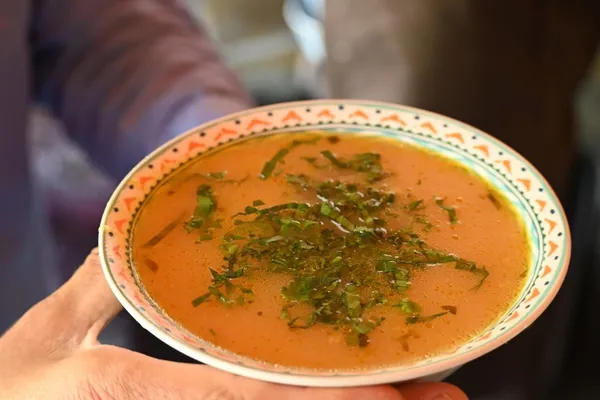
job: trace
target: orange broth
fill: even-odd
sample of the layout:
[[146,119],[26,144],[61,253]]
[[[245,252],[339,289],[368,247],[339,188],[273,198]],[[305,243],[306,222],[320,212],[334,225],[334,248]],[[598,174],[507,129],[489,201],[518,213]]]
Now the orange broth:
[[[373,136],[344,134],[333,144],[325,135],[318,142],[296,146],[276,165],[269,179],[260,179],[259,174],[266,162],[295,139],[308,137],[308,133],[281,134],[244,140],[208,153],[171,177],[155,190],[140,212],[134,228],[132,248],[138,276],[150,295],[162,309],[191,332],[223,348],[248,357],[276,364],[319,369],[359,369],[410,362],[454,348],[482,331],[506,311],[522,288],[528,267],[530,251],[523,225],[502,195],[491,191],[487,183],[452,161],[398,141]],[[417,323],[407,323],[407,316],[391,304],[381,304],[365,312],[370,316],[385,317],[384,321],[368,334],[368,345],[364,347],[348,345],[345,330],[318,323],[307,329],[292,329],[282,317],[282,288],[291,281],[289,276],[258,269],[240,280],[254,293],[243,304],[227,306],[212,298],[195,307],[191,301],[206,292],[211,283],[211,268],[219,272],[224,262],[220,244],[224,234],[234,228],[234,216],[259,198],[267,206],[291,202],[315,202],[314,194],[303,191],[286,181],[286,174],[302,174],[321,181],[334,180],[349,182],[361,179],[361,174],[351,170],[338,168],[320,154],[328,149],[340,159],[348,159],[359,153],[379,153],[382,166],[389,175],[371,186],[395,192],[394,215],[388,221],[389,227],[408,228],[418,234],[429,246],[475,262],[490,272],[480,288],[474,289],[480,277],[468,271],[459,270],[451,263],[411,269],[410,288],[403,294],[420,306],[422,315],[432,315],[444,310],[455,311],[434,319]],[[222,227],[214,229],[211,240],[200,241],[198,232],[189,232],[182,226],[195,209],[197,187],[202,184],[210,185],[217,203],[214,217],[222,220]],[[439,197],[456,211],[457,223],[451,223],[448,212],[433,201]],[[406,209],[417,200],[422,200],[420,223],[415,221],[415,212]],[[206,178],[205,174],[226,171],[225,179]],[[157,241],[156,236],[170,224],[175,227]],[[316,158],[317,168],[307,159]],[[423,220],[432,225],[428,229]]]

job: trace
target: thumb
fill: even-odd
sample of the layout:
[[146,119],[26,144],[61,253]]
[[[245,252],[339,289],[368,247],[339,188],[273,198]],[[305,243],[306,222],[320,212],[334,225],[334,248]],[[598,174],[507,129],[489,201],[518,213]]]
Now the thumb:
[[98,248],[94,248],[69,281],[58,290],[56,294],[61,308],[65,312],[69,312],[68,318],[69,324],[74,333],[72,337],[78,343],[95,344],[99,334],[108,323],[122,310],[122,306],[115,297],[107,283],[102,271]]
[[12,336],[19,342],[29,343],[28,347],[30,351],[39,353],[39,346],[46,347],[45,353],[73,349],[83,345],[92,345],[97,343],[97,337],[106,324],[119,313],[122,307],[111,291],[103,276],[99,259],[97,247],[88,256],[72,277],[60,288],[54,293],[34,306],[7,332],[3,338],[6,343]]

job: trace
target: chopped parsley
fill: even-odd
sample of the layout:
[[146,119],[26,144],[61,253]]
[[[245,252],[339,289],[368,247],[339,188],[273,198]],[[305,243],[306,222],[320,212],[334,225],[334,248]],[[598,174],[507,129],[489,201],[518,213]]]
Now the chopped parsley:
[[357,154],[347,160],[336,157],[331,151],[327,150],[321,152],[322,156],[326,158],[334,166],[341,169],[349,169],[356,172],[365,173],[367,181],[371,183],[381,180],[387,176],[383,171],[381,163],[381,158],[379,154],[375,153],[365,153]]
[[318,136],[312,138],[300,140],[296,140],[292,141],[290,145],[279,150],[270,160],[266,162],[259,176],[262,180],[268,179],[273,173],[277,164],[281,162],[287,154],[295,148],[301,145],[306,144],[314,144],[321,138]]
[[405,207],[407,211],[414,211],[419,210],[423,208],[423,200],[415,200],[410,203]]
[[213,172],[207,173],[204,175],[209,179],[220,180],[224,180],[226,176],[226,171],[221,171],[217,172]]
[[[420,305],[410,299],[411,277],[415,270],[448,264],[459,270],[467,271],[480,278],[474,288],[480,287],[489,274],[485,267],[429,246],[420,235],[409,229],[391,229],[387,220],[400,209],[412,214],[414,221],[423,225],[426,231],[433,227],[418,211],[424,208],[424,200],[416,200],[404,206],[397,204],[395,193],[372,186],[387,175],[382,169],[380,155],[375,153],[358,154],[348,158],[339,158],[328,150],[321,153],[334,167],[356,171],[363,182],[319,181],[304,175],[285,175],[285,183],[301,188],[307,201],[267,205],[261,200],[255,200],[234,216],[234,226],[221,237],[223,263],[220,269],[210,269],[212,280],[205,293],[193,300],[192,305],[197,307],[208,301],[215,301],[227,306],[243,305],[252,300],[253,293],[249,286],[253,271],[271,272],[289,277],[289,282],[280,289],[283,302],[280,315],[290,329],[309,329],[315,325],[328,325],[345,334],[347,345],[366,347],[370,341],[369,334],[386,321],[378,314],[378,308],[386,304],[406,316],[407,325],[426,322],[448,315],[456,315],[456,306],[444,306],[439,314],[423,315]],[[188,231],[199,229],[206,240],[214,239],[216,200],[210,185],[202,185],[198,187],[194,214],[184,225]],[[294,142],[279,151],[264,166],[259,178],[266,179],[272,175],[275,167],[296,146],[315,142],[319,138]],[[435,198],[435,204],[447,212],[451,223],[457,222],[455,209],[444,204],[443,199]]]
[[447,212],[449,220],[451,224],[455,224],[458,222],[456,210],[454,207],[448,206],[444,204],[444,199],[440,198],[435,198],[434,200],[436,205],[442,209],[443,210]]
[[211,185],[203,184],[197,188],[196,195],[196,206],[192,217],[186,222],[184,226],[188,232],[201,228],[209,219],[216,208],[216,201],[213,195]]

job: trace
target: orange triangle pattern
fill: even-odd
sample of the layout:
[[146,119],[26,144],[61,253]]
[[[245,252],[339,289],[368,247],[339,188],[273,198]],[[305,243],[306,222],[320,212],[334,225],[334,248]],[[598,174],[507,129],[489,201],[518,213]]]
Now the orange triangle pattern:
[[536,200],[536,201],[540,207],[540,211],[543,211],[546,206],[547,203],[544,201],[540,200]]
[[426,123],[421,124],[421,127],[430,130],[433,134],[437,133],[437,131],[433,125],[429,122],[424,122]]
[[487,340],[491,335],[491,331],[487,333],[480,337],[478,340],[479,341]]
[[214,351],[214,355],[215,354],[220,358],[230,359],[229,358],[228,356],[223,353],[218,351]]
[[123,225],[126,221],[125,219],[120,219],[122,220],[115,221],[115,224],[114,222],[116,228],[120,234],[124,234],[123,233],[122,229]]
[[145,302],[144,300],[137,291],[134,291],[133,296],[132,296],[136,302],[140,305],[144,303]]
[[143,189],[145,184],[149,181],[153,179],[153,177],[149,176],[150,177],[146,176],[148,177],[140,177],[139,181],[142,188]]
[[183,340],[190,344],[195,344],[196,341],[191,337],[186,335],[187,336],[183,336]]
[[245,128],[249,130],[254,128],[255,126],[259,125],[263,125],[263,126],[267,125],[271,125],[269,122],[258,119],[254,119],[248,124],[249,125]]
[[115,257],[122,258],[120,251],[120,247],[117,245],[115,245],[112,250],[113,250],[113,253],[117,256]]
[[128,276],[125,269],[121,269],[117,274],[122,280],[128,280],[129,277]]
[[194,149],[195,148],[203,148],[207,146],[205,144],[193,141],[191,141],[188,146],[188,151],[190,151]]
[[164,172],[165,168],[166,168],[167,164],[172,164],[177,162],[171,159],[164,159],[161,164],[161,172]]
[[[221,137],[231,135],[235,135],[237,132],[234,130],[229,129],[225,128],[221,128],[221,129],[217,134],[215,137],[215,140],[219,140]],[[252,120],[247,129],[251,129],[251,126],[253,126],[253,124],[261,123],[266,124],[262,121],[258,120]]]
[[508,319],[506,319],[505,323],[511,321],[519,316],[519,314],[516,310],[514,313],[510,315]]
[[349,118],[360,117],[364,119],[368,119],[368,116],[361,110],[356,110],[356,111],[350,114],[349,117]]
[[527,302],[529,302],[535,298],[540,294],[540,291],[536,288],[534,288],[530,296],[526,301]]
[[474,148],[481,151],[481,152],[485,154],[486,157],[489,157],[489,150],[487,145],[477,145],[479,146],[475,146]]
[[396,122],[403,126],[403,127],[406,126],[406,122],[397,115],[399,114],[394,114],[390,115],[381,119],[381,122],[391,121]]
[[292,110],[288,112],[288,113],[282,120],[283,123],[287,122],[287,121],[292,119],[298,121],[302,121],[302,118],[294,111]]
[[549,241],[549,245],[550,249],[548,255],[548,256],[552,255],[557,248],[558,246],[557,244],[551,241]]
[[508,172],[511,173],[511,165],[509,160],[496,160],[496,163],[500,163],[504,165]]
[[334,117],[332,113],[327,109],[324,109],[316,116],[321,117],[327,117],[332,118]]
[[444,135],[448,138],[456,139],[462,143],[463,145],[464,143],[464,139],[461,133],[457,132],[458,133],[452,133]]
[[552,271],[550,267],[549,266],[545,266],[544,269],[543,274],[542,272],[541,278],[543,278],[547,276]]
[[525,187],[527,191],[529,191],[531,187],[531,181],[528,179],[524,179],[520,178],[522,179],[517,179],[517,181],[522,183]]
[[130,213],[131,209],[131,207],[132,203],[137,199],[131,197],[129,198],[125,198],[124,200],[125,206],[126,204],[127,209]]
[[549,225],[549,233],[552,233],[557,224],[555,221],[549,219],[545,219],[545,220]]

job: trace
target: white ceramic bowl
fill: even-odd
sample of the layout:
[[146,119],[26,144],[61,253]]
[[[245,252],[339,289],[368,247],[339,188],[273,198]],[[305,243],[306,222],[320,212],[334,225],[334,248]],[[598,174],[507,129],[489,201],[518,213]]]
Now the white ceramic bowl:
[[[558,199],[542,175],[525,159],[503,143],[472,127],[444,116],[405,106],[357,100],[323,100],[279,104],[243,111],[197,127],[168,142],[140,162],[121,182],[106,206],[99,233],[99,245],[103,270],[111,288],[126,310],[145,328],[165,343],[194,359],[232,373],[266,381],[307,386],[341,387],[399,382],[416,379],[442,379],[460,366],[504,344],[525,329],[547,308],[562,284],[570,259],[570,233],[565,214]],[[523,289],[514,304],[492,325],[483,333],[453,350],[406,365],[351,372],[329,372],[270,365],[235,354],[196,337],[170,318],[148,295],[140,282],[132,265],[130,246],[133,220],[146,200],[159,183],[202,154],[222,144],[247,136],[308,130],[333,130],[337,132],[366,132],[384,135],[428,149],[456,161],[487,180],[494,188],[507,196],[524,221],[532,250],[530,271]],[[540,137],[540,152],[543,144]]]

